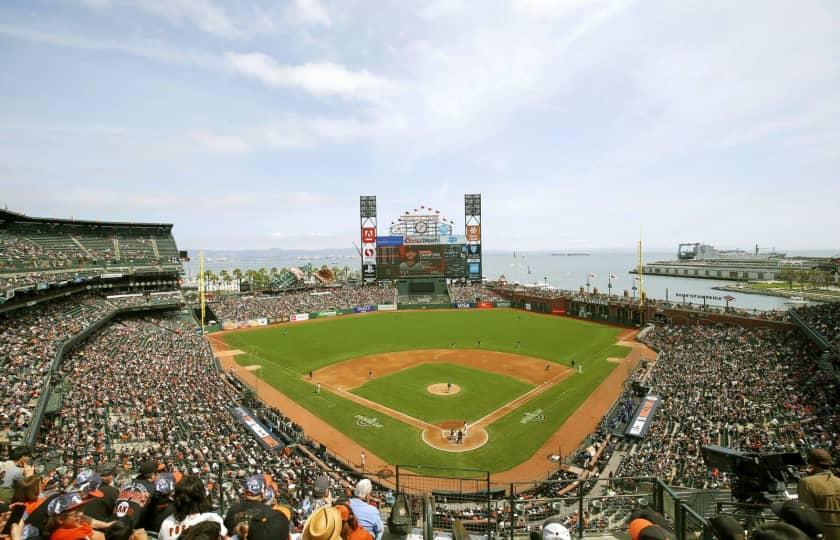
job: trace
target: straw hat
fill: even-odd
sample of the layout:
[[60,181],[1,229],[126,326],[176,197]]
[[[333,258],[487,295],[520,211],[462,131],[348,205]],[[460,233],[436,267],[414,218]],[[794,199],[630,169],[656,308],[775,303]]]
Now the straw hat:
[[339,540],[342,528],[342,520],[338,509],[324,506],[315,510],[306,522],[304,528],[302,535],[302,540]]

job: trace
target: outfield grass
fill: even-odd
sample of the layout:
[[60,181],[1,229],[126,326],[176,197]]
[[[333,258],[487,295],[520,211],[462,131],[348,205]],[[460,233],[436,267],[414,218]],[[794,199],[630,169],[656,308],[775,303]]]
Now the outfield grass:
[[[261,378],[348,436],[389,462],[446,467],[472,467],[496,472],[508,469],[529,458],[617,365],[606,361],[607,357],[624,357],[628,350],[615,344],[620,329],[564,317],[553,317],[506,309],[491,310],[413,311],[350,316],[228,334],[223,337],[232,348],[246,351],[235,359],[241,365],[259,364]],[[490,441],[483,447],[469,452],[453,453],[435,450],[423,443],[419,430],[322,389],[320,396],[315,394],[311,385],[303,380],[302,375],[316,369],[352,358],[380,353],[420,349],[449,348],[453,341],[458,348],[473,348],[477,339],[481,339],[481,348],[531,356],[566,365],[573,360],[584,369],[489,426]],[[543,408],[544,422],[521,424],[522,414]],[[356,415],[376,417],[382,428],[360,427],[356,422]],[[521,349],[516,349],[516,341],[521,340]]]
[[[534,386],[509,377],[456,365],[443,363],[421,365],[375,379],[352,391],[353,393],[430,423],[437,423],[448,420],[465,420],[472,423],[531,389]],[[456,383],[460,388],[460,392],[454,395],[444,396],[430,394],[426,389],[432,383]]]

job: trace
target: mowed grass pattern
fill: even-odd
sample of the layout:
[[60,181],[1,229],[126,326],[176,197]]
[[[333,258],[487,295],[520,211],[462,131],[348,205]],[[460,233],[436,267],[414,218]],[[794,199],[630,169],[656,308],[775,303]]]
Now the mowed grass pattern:
[[[246,351],[235,359],[240,366],[260,364],[259,377],[349,437],[391,463],[410,463],[430,466],[476,468],[494,472],[506,470],[529,458],[583,402],[592,391],[617,365],[606,361],[607,357],[624,357],[628,352],[627,348],[615,345],[616,337],[623,330],[576,319],[538,315],[511,309],[488,310],[412,311],[351,316],[251,330],[225,335],[224,339],[232,348]],[[323,389],[320,395],[315,395],[313,388],[303,377],[308,371],[357,357],[395,351],[450,347],[453,342],[460,348],[474,348],[477,340],[481,338],[481,348],[527,355],[566,365],[584,365],[583,373],[575,373],[558,385],[503,417],[488,428],[490,439],[486,445],[470,452],[454,453],[435,450],[423,443],[419,430]],[[355,422],[355,415],[375,416],[383,426],[379,429],[361,428]],[[522,415],[537,408],[544,408],[545,422],[521,424]],[[521,348],[516,348],[516,340],[521,340]]]
[[[463,420],[474,422],[534,387],[512,378],[452,364],[440,363],[421,365],[375,379],[352,391],[353,393],[430,423],[437,423],[448,420]],[[426,389],[431,384],[449,382],[460,386],[460,392],[453,395],[441,396],[430,394]]]

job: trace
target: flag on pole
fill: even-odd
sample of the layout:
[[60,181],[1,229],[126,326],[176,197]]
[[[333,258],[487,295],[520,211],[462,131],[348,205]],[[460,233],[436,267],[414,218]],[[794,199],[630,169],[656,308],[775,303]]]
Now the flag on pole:
[[615,280],[617,280],[617,276],[615,274],[611,274],[609,275],[610,279]]
[[589,273],[589,277],[592,278],[597,278],[597,275],[594,273]]

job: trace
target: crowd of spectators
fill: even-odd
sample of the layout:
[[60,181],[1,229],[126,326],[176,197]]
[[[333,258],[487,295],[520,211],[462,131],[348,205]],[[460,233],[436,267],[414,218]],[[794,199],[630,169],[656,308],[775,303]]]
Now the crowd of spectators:
[[818,446],[837,452],[840,447],[840,394],[827,373],[818,370],[813,346],[796,331],[783,332],[728,326],[662,326],[654,329],[645,336],[646,343],[661,352],[651,371],[651,392],[663,397],[650,431],[622,461],[617,476],[656,476],[674,484],[693,487],[728,487],[731,481],[726,474],[707,469],[700,451],[701,446],[711,444],[752,451],[795,451],[803,447]]
[[113,308],[101,297],[90,295],[80,295],[72,298],[41,304],[0,316],[0,382],[5,390],[5,396],[0,407],[0,426],[5,438],[11,441],[19,441],[27,427],[35,406],[41,394],[43,381],[53,359],[61,344],[110,312]]
[[[93,467],[107,460],[114,460],[126,471],[149,459],[159,460],[169,469],[197,475],[212,492],[227,501],[236,500],[245,478],[257,474],[269,474],[283,491],[279,496],[295,510],[292,523],[300,527],[302,511],[298,512],[325,464],[317,462],[311,453],[289,447],[279,451],[265,449],[231,414],[230,407],[238,402],[244,386],[242,382],[219,374],[207,342],[197,334],[194,322],[173,315],[164,317],[126,318],[108,324],[64,359],[60,372],[66,394],[57,416],[46,422],[41,432],[40,445],[52,449],[52,459],[79,467]],[[276,409],[253,403],[257,417],[276,433],[285,433],[292,441],[305,439],[301,428]],[[346,471],[333,477],[333,489],[340,490],[355,477]]]
[[796,311],[800,318],[811,328],[820,334],[832,344],[836,350],[840,351],[840,303],[825,303],[797,308]]
[[375,286],[325,288],[268,295],[220,296],[209,304],[211,308],[221,320],[242,321],[263,318],[286,320],[293,314],[342,309],[383,304],[393,304],[395,300],[395,289],[389,285],[383,284]]
[[139,293],[111,296],[107,297],[108,302],[117,307],[123,307],[152,306],[173,303],[183,303],[183,297],[181,291],[170,291],[147,293]]
[[473,303],[481,301],[503,301],[507,299],[480,283],[460,283],[452,282],[448,287],[450,298],[453,303],[463,303],[468,302]]

